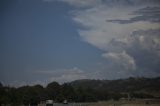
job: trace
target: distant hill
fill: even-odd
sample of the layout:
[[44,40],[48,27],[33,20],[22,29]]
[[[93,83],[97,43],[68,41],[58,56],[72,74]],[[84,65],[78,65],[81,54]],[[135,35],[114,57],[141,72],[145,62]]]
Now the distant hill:
[[160,98],[160,77],[154,78],[147,78],[139,77],[135,78],[131,77],[126,79],[108,80],[91,80],[89,79],[77,80],[69,83],[75,88],[79,88],[80,87],[85,89],[90,88],[95,89],[93,90],[98,90],[102,91],[104,90],[110,92],[115,92],[124,93],[129,92],[142,93],[149,94],[155,96],[159,96]]

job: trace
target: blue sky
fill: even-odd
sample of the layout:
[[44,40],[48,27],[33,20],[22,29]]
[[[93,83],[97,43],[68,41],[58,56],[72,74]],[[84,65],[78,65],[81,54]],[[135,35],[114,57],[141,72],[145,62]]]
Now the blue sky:
[[1,0],[0,14],[1,14],[0,23],[1,21],[0,30],[1,34],[0,39],[0,59],[0,81],[5,84],[16,86],[27,84],[34,84],[39,83],[45,85],[49,82],[53,81],[57,81],[61,83],[71,81],[78,79],[111,79],[124,78],[132,76],[136,76],[155,77],[160,75],[160,35],[160,15],[159,13],[160,9],[158,0],[80,0],[8,0]]

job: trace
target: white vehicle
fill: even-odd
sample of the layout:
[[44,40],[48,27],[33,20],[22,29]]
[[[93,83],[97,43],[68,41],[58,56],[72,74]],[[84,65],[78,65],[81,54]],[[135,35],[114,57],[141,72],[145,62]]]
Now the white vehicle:
[[53,100],[46,100],[46,106],[53,106],[53,102],[54,104]]
[[67,100],[65,100],[64,99],[63,104],[68,104]]

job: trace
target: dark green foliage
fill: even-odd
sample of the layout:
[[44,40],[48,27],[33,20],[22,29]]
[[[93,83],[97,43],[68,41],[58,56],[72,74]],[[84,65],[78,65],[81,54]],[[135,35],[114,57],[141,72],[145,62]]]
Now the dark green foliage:
[[84,88],[80,87],[76,89],[75,90],[76,95],[74,99],[76,102],[93,102],[97,101],[97,99],[96,94],[94,90],[90,88]]
[[154,78],[133,78],[131,77],[127,79],[110,80],[79,80],[71,82],[71,85],[75,88],[80,87],[85,88],[89,87],[96,90],[100,90],[112,92],[124,92],[139,91],[143,91],[141,90],[148,92],[152,91],[159,92],[160,90],[160,77]]
[[4,87],[3,86],[1,82],[0,83],[0,88]]
[[75,92],[72,86],[68,84],[63,84],[62,87],[62,91],[61,92],[63,96],[63,98],[67,99],[69,101],[73,101],[75,97],[73,96],[75,96]]
[[55,100],[57,98],[61,91],[61,86],[56,82],[51,82],[53,83],[49,83],[46,88],[45,91],[47,95],[47,99],[50,99]]
[[40,101],[44,101],[48,99],[52,99],[56,102],[62,102],[66,99],[70,102],[95,102],[101,100],[110,100],[108,99],[118,100],[123,97],[124,98],[128,98],[128,94],[131,98],[154,98],[154,93],[160,97],[160,77],[156,78],[133,78],[114,80],[80,80],[74,81],[70,83],[65,83],[61,85],[56,82],[49,83],[44,89],[44,87],[40,85],[28,86],[23,86],[18,88],[8,87],[5,86],[0,83],[0,104],[10,104],[13,106],[18,106],[21,104],[36,104],[40,102]]
[[153,98],[153,96],[148,94],[142,93],[131,93],[131,96],[137,98]]

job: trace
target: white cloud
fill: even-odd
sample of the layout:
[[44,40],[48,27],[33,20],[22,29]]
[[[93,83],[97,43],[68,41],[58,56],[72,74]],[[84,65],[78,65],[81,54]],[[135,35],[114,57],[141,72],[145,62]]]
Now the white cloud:
[[140,30],[158,29],[160,28],[160,24],[158,23],[153,23],[145,21],[139,21],[131,23],[125,24],[120,24],[106,21],[109,20],[117,20],[115,19],[124,20],[128,20],[138,15],[132,14],[133,12],[145,7],[150,6],[156,5],[158,4],[158,0],[152,0],[154,1],[149,0],[145,1],[145,0],[140,1],[138,0],[130,0],[130,2],[127,0],[54,0],[56,1],[60,1],[65,2],[73,6],[78,7],[87,7],[83,9],[80,8],[76,9],[72,12],[74,22],[75,22],[83,27],[84,27],[84,29],[80,29],[78,30],[79,34],[83,40],[94,46],[95,46],[100,49],[106,51],[108,51],[108,47],[107,47],[109,42],[114,39],[120,39],[128,37],[133,31]]
[[[139,62],[144,62],[138,59],[142,59],[150,61],[150,59],[155,59],[156,56],[148,56],[150,55],[160,54],[159,48],[160,48],[159,32],[158,31],[156,35],[152,35],[152,34],[156,34],[150,30],[159,30],[160,28],[160,24],[151,21],[147,21],[147,18],[141,19],[137,21],[133,19],[138,16],[143,16],[140,14],[133,14],[134,12],[146,7],[152,7],[159,6],[159,0],[58,0],[69,4],[72,6],[77,7],[71,12],[72,14],[72,18],[74,22],[81,26],[82,27],[78,29],[78,32],[81,38],[86,42],[100,49],[105,52],[101,55],[109,61],[106,66],[108,67],[105,68],[111,70],[114,72],[107,73],[114,77],[115,71],[120,70],[126,71],[126,75],[128,74],[129,70],[139,70],[136,68],[139,68],[139,64],[137,64],[137,60],[142,66],[144,64]],[[131,20],[132,18],[134,21],[122,24],[114,22],[113,22],[107,20],[127,20],[127,21]],[[146,31],[148,30],[152,33],[146,32],[140,35],[134,34],[134,32],[139,31],[141,31],[139,30]],[[61,79],[70,79],[71,75],[63,75],[65,76],[61,76]],[[158,62],[159,57],[156,61],[158,61],[157,63],[155,62],[151,67],[155,66]],[[122,77],[124,73],[121,71],[121,75]],[[114,67],[116,66],[121,66],[118,68]],[[147,50],[147,53],[143,52]],[[141,71],[141,74],[145,72]],[[98,72],[102,74],[104,73],[102,72]],[[112,64],[108,63],[110,62],[114,64]],[[141,68],[142,69],[146,70],[147,69]],[[143,57],[143,56],[147,56],[148,57]],[[155,52],[155,54],[154,53],[150,52]],[[154,70],[158,70],[158,67],[157,69]]]
[[[81,25],[84,29],[80,29],[78,30],[79,34],[84,41],[102,50],[107,53],[102,54],[102,56],[112,63],[114,63],[109,66],[110,68],[109,69],[113,71],[111,74],[118,70],[123,70],[127,72],[124,72],[120,71],[122,76],[132,70],[140,70],[138,69],[137,68],[137,62],[135,61],[140,61],[135,59],[135,55],[133,56],[132,56],[134,53],[130,51],[128,53],[127,49],[135,48],[137,48],[132,46],[138,46],[134,44],[136,43],[138,39],[139,45],[141,48],[145,48],[152,52],[157,49],[154,43],[154,47],[152,42],[159,42],[158,37],[153,36],[151,35],[155,33],[151,33],[147,36],[142,35],[136,38],[130,36],[133,34],[131,33],[136,31],[143,30],[143,31],[153,29],[151,30],[156,30],[160,29],[160,24],[158,23],[153,23],[149,21],[145,20],[141,20],[135,21],[131,23],[123,24],[112,22],[106,21],[109,20],[129,20],[134,17],[139,16],[135,14],[131,14],[135,11],[138,11],[139,9],[144,8],[148,6],[155,6],[154,3],[148,3],[149,1],[138,4],[136,0],[136,5],[130,6],[132,5],[123,5],[123,3],[119,5],[116,3],[111,6],[107,5],[109,4],[102,3],[83,10],[79,9],[73,12],[73,19],[77,24]],[[114,41],[119,44],[113,45],[112,45],[113,41]],[[137,54],[142,54],[140,53],[142,52],[137,50]],[[120,69],[116,68],[113,68],[117,66]],[[148,57],[148,54],[144,55]],[[140,59],[146,59],[144,58],[146,57],[142,58]]]
[[84,79],[88,78],[87,74],[82,70],[76,67],[74,67],[70,69],[60,69],[45,71],[37,71],[36,73],[45,75],[49,77],[48,81],[50,82],[55,81],[60,82],[60,83],[73,81],[79,79]]
[[135,33],[133,33],[131,37],[132,37],[132,43],[135,43],[139,45],[139,47],[140,47],[145,50],[155,53],[159,54],[160,48],[160,40],[159,33],[160,35],[160,30],[149,30],[145,31],[141,30],[142,31],[138,31]]
[[124,51],[119,53],[113,52],[111,52],[103,54],[102,56],[106,58],[107,59],[108,59],[114,63],[112,64],[117,64],[122,65],[125,70],[135,70],[136,69],[136,65],[134,60],[133,57],[132,57],[129,55]]
[[50,75],[59,73],[72,74],[80,74],[84,72],[85,71],[83,71],[80,69],[76,67],[74,67],[70,69],[62,69],[50,70],[36,71],[37,73],[46,74],[50,74]]
[[105,20],[114,19],[128,19],[134,16],[132,15],[128,15],[131,13],[136,9],[134,8],[118,8],[114,7],[109,9],[107,6],[102,5],[100,8],[100,6],[85,10],[81,11],[78,11],[73,18],[75,22],[79,23],[81,25],[87,29],[80,29],[79,32],[80,35],[84,40],[85,41],[103,50],[106,50],[107,48],[107,44],[113,39],[118,39],[123,38],[129,35],[130,35],[131,32],[137,30],[147,30],[153,28],[151,29],[156,29],[160,28],[160,27],[159,23],[153,23],[141,21],[128,24],[120,24],[116,23],[108,22]]
[[58,77],[54,77],[50,78],[50,81],[56,81],[61,83],[66,82],[68,82],[81,79],[86,79],[88,78],[84,75],[76,74],[62,74],[62,75]]

